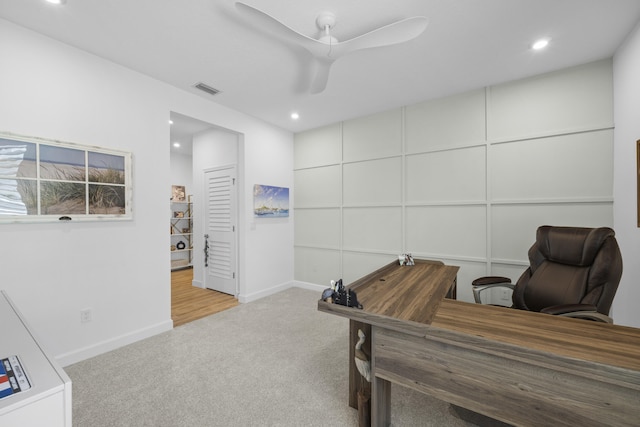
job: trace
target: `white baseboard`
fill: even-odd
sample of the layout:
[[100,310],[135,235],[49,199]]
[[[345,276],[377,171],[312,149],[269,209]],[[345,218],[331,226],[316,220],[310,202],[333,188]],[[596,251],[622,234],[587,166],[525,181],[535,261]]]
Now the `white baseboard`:
[[238,296],[238,301],[241,303],[246,303],[254,301],[263,298],[267,296],[272,295],[285,290],[291,288],[294,282],[286,282],[270,288],[262,290],[258,292],[247,294],[240,293]]
[[261,291],[249,294],[242,294],[242,293],[238,295],[238,301],[241,303],[248,303],[285,290],[293,287],[297,287],[308,290],[317,291],[320,295],[326,287],[319,285],[311,283],[298,281],[290,281]]
[[309,290],[316,291],[320,294],[319,297],[320,298],[321,293],[326,289],[329,287],[307,282],[295,281],[293,283],[295,287],[299,287],[300,288]]
[[[118,348],[138,341],[173,329],[173,322],[170,320],[158,324],[122,335],[96,344],[56,356],[56,360],[64,367],[113,350]],[[326,287],[308,282],[294,281],[290,281],[270,288],[249,294],[240,294],[237,299],[241,303],[246,303],[260,299],[294,287],[305,289],[318,292],[319,298],[322,292]],[[193,281],[193,285],[197,286],[196,281]]]
[[60,355],[56,356],[56,360],[64,367],[107,352],[141,340],[173,329],[173,320],[168,320],[152,326],[135,331],[79,349]]

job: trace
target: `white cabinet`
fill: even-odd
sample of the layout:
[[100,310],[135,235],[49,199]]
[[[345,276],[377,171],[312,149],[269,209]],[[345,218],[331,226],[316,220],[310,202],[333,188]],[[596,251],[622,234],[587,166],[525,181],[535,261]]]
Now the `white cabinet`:
[[192,216],[193,210],[193,206],[191,200],[191,196],[188,196],[188,201],[171,201],[171,208],[170,232],[171,236],[171,270],[191,267],[193,256],[192,252],[193,238],[193,220]]
[[54,358],[46,354],[25,321],[3,290],[0,296],[0,326],[2,330],[0,337],[0,359],[5,359],[17,355],[21,366],[29,381],[30,388],[0,399],[0,427],[29,426],[40,427],[72,427],[72,388],[70,378],[57,363]]

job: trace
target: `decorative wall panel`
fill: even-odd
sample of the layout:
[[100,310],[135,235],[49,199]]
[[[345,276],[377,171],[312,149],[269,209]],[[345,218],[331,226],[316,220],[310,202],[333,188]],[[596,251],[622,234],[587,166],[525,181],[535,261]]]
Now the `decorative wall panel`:
[[346,250],[355,250],[388,253],[392,256],[402,253],[402,234],[398,232],[402,226],[402,209],[399,207],[370,207],[366,208],[345,208],[343,216],[344,231],[343,232],[343,248]]
[[401,204],[402,194],[402,188],[401,157],[345,164],[343,182],[345,206],[364,206],[397,205]]
[[486,258],[486,206],[431,206],[429,207],[410,207],[406,208],[405,242],[407,251],[415,255],[425,255],[429,257],[441,258],[460,257],[482,259]]
[[294,275],[296,280],[300,281],[329,287],[330,280],[335,280],[340,278],[341,270],[341,251],[302,247],[295,248]]
[[[539,225],[611,226],[613,221],[613,157],[612,64],[609,59],[557,72],[396,109],[296,135],[295,194],[297,213],[302,217],[296,225],[295,249],[296,267],[295,279],[325,285],[338,274],[348,283],[394,260],[398,254],[409,252],[420,258],[429,258],[460,266],[458,277],[458,299],[472,301],[470,281],[484,275],[504,275],[516,280],[527,265],[527,254]],[[326,167],[314,167],[323,162],[336,161],[337,128],[342,130],[340,142],[343,157],[339,163]],[[327,250],[336,237],[336,221],[340,221],[340,241],[338,250]],[[509,305],[502,294],[493,294],[489,302]],[[319,156],[326,142],[332,155]],[[308,154],[322,159],[307,159]]]
[[587,198],[611,198],[613,186],[613,130],[604,130],[536,139],[524,140],[498,144],[491,147],[492,166],[491,170],[492,200],[568,199]]
[[430,101],[406,107],[405,113],[406,153],[412,153],[424,152],[436,149],[449,148],[483,143],[485,139],[485,89],[473,91],[450,97]]
[[336,208],[328,209],[298,209],[296,212],[294,228],[296,239],[296,244],[306,246],[336,249],[340,249],[341,230],[342,228],[340,214],[340,209]]
[[467,148],[406,156],[406,202],[410,204],[440,201],[450,202],[457,201],[484,201],[486,197],[486,167],[485,146]]
[[342,159],[342,127],[340,123],[339,123],[298,134],[297,133],[294,148],[294,160],[296,169],[339,164]]
[[607,59],[593,63],[531,78],[488,88],[488,139],[492,141],[497,140],[509,140],[527,138],[533,136],[558,134],[588,129],[611,127],[613,120],[613,80],[611,59]]
[[396,109],[387,112],[348,121],[343,124],[344,139],[343,142],[343,158],[345,162],[373,159],[400,155],[402,152],[402,109]]
[[298,170],[294,172],[294,207],[298,208],[313,207],[338,207],[341,203],[341,189],[342,183],[341,170],[341,166],[330,166],[326,167]]

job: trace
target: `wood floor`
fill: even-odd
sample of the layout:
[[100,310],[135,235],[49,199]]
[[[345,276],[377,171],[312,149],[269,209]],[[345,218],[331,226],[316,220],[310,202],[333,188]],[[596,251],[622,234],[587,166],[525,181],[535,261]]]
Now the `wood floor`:
[[175,327],[227,309],[238,305],[238,301],[233,296],[208,289],[203,289],[192,286],[193,274],[193,269],[184,269],[171,272],[171,300],[172,304],[171,313],[171,317]]

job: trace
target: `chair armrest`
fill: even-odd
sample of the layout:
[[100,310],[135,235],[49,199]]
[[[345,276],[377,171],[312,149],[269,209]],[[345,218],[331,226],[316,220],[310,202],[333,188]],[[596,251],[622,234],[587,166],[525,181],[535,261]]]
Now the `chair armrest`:
[[596,306],[588,304],[567,304],[563,305],[559,305],[547,307],[539,311],[542,313],[574,318],[579,318],[591,320],[608,323],[613,323],[613,319],[610,317],[601,313],[597,312]]
[[508,277],[496,276],[487,276],[485,277],[481,277],[476,279],[472,282],[472,286],[479,286],[491,284],[496,284],[511,283],[511,279],[507,278]]
[[480,296],[480,292],[484,291],[484,290],[496,287],[505,287],[513,290],[515,286],[508,277],[494,276],[487,276],[476,279],[472,282],[472,287],[474,299],[476,303],[482,304]]

